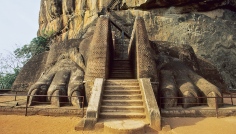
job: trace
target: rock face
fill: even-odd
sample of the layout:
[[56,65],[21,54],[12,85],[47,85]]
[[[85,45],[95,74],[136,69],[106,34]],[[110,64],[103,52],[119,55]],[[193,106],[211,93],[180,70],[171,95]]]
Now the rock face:
[[[165,50],[166,55],[175,48],[181,48],[182,53],[177,54],[177,58],[183,61],[187,59],[186,63],[198,60],[199,65],[193,65],[193,70],[205,77],[209,81],[216,85],[221,89],[225,90],[224,84],[220,83],[222,78],[229,88],[236,88],[236,71],[235,66],[236,50],[235,46],[236,34],[236,27],[235,1],[231,0],[199,0],[138,0],[123,0],[118,4],[128,10],[115,11],[116,15],[124,20],[133,26],[134,19],[138,16],[144,18],[148,38],[155,44],[151,44],[159,55],[161,50]],[[48,77],[40,77],[41,73],[36,73],[35,76],[31,76],[35,82],[39,77],[39,79],[33,87],[31,83],[18,89],[20,85],[25,84],[22,79],[28,76],[27,71],[20,72],[24,75],[18,76],[13,88],[16,90],[28,90],[30,86],[30,94],[39,94],[46,88],[50,88],[51,83],[57,85],[61,84],[65,93],[80,95],[83,94],[83,87],[84,74],[86,77],[87,63],[89,56],[88,51],[90,51],[92,45],[97,46],[95,41],[91,46],[92,36],[94,32],[96,21],[102,9],[108,5],[113,0],[41,0],[41,7],[39,15],[39,26],[38,35],[51,34],[51,39],[50,50],[46,56],[40,61],[43,65],[38,68],[45,68],[42,74]],[[183,50],[189,51],[194,51],[196,55],[194,59]],[[57,70],[52,70],[55,68],[66,69],[70,71],[61,73]],[[186,48],[181,44],[187,44],[191,46],[191,49]],[[71,84],[67,85],[72,78],[76,81]],[[32,60],[32,63],[27,66],[32,68],[33,63],[37,60]],[[172,70],[172,63],[166,70]],[[68,63],[68,66],[64,66],[59,63]],[[56,83],[58,77],[62,83]],[[193,94],[186,92],[187,97]],[[81,75],[77,78],[77,72]],[[66,76],[65,80],[60,76]],[[72,89],[66,90],[67,86]],[[106,38],[107,42],[112,41]],[[100,24],[101,30],[104,28]],[[56,95],[61,93],[55,92]],[[219,77],[218,73],[222,74]],[[199,84],[196,81],[195,85]],[[72,50],[76,52],[71,53]],[[193,76],[192,80],[196,78]],[[78,100],[73,101],[77,102]]]
[[[236,71],[234,67],[236,63],[235,60],[235,45],[236,15],[234,11],[236,6],[235,0],[123,0],[122,4],[124,7],[124,3],[129,10],[121,11],[117,12],[118,16],[125,17],[127,21],[133,22],[135,16],[140,16],[144,18],[150,41],[165,41],[170,42],[178,46],[180,44],[188,44],[192,46],[197,56],[207,60],[215,66],[222,75],[229,88],[236,88]],[[83,1],[79,0],[41,0],[41,7],[39,17],[39,26],[38,35],[48,34],[52,34],[55,42],[71,39],[80,39],[92,24],[93,25],[98,15],[97,13],[101,11],[102,7],[106,7],[110,2],[112,0],[87,0]],[[146,11],[136,10],[133,8],[144,9]]]
[[121,16],[125,16],[129,13],[129,16],[133,16],[137,15],[144,17],[146,25],[147,30],[149,35],[149,39],[153,41],[166,41],[171,43],[176,46],[180,46],[180,44],[188,44],[192,46],[197,56],[203,59],[207,60],[215,66],[222,75],[224,80],[230,88],[235,88],[236,84],[235,82],[236,78],[235,76],[236,72],[234,68],[236,64],[234,60],[236,55],[235,54],[235,36],[236,25],[235,21],[236,17],[235,12],[227,9],[219,9],[211,11],[205,12],[192,12],[183,14],[181,13],[176,14],[178,9],[174,8],[163,9],[159,9],[148,11],[143,11],[137,12],[133,10],[127,11],[125,13],[121,12],[117,13]]
[[180,7],[186,11],[184,12],[193,11],[197,11],[201,10],[202,11],[211,10],[219,7],[226,6],[235,7],[235,0],[125,0],[127,1],[123,1],[123,3],[126,3],[128,7],[140,7],[144,9],[156,8],[165,7],[176,6]]
[[57,36],[57,41],[63,41],[63,40],[79,38],[84,34],[87,28],[91,26],[91,23],[98,17],[97,12],[101,11],[102,7],[111,1],[112,0],[41,0],[41,4],[39,16],[39,26],[38,35],[50,34]]

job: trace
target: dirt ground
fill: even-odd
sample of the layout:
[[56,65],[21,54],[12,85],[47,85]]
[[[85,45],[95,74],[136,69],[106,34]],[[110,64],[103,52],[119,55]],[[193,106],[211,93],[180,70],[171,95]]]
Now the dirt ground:
[[236,124],[236,117],[229,117],[219,118],[213,117],[209,117],[207,118],[166,118],[165,121],[170,125],[171,125],[172,130],[170,132],[174,134],[235,134],[236,132],[236,128],[235,130]]
[[[77,117],[60,117],[38,116],[30,116],[24,117],[26,116],[12,115],[0,115],[0,133],[3,134],[53,134],[51,133],[60,134],[98,134],[103,132],[83,132],[75,131],[74,128],[77,124],[81,118]],[[235,125],[236,127],[236,117],[231,117],[219,118],[211,117],[209,118],[164,118],[166,123],[171,125],[172,130],[165,132],[163,131],[158,133],[163,134],[200,134],[198,133],[205,134],[235,134],[236,132]]]
[[[0,134],[53,134],[51,133],[59,134],[101,134],[101,131],[86,132],[80,131],[75,131],[74,128],[82,118],[78,117],[60,117],[42,116],[34,115],[30,116],[10,115],[0,115]],[[206,118],[163,118],[165,123],[170,125],[172,129],[168,131],[162,131],[158,133],[160,134],[217,134],[236,134],[236,117],[225,117],[223,118],[210,117]],[[9,106],[10,105],[15,106],[14,96],[11,97],[3,96],[0,99],[0,107],[5,105]],[[24,106],[26,98],[22,96],[23,97],[16,97],[19,104]],[[226,103],[231,104],[231,100],[229,98],[223,101]],[[235,99],[233,101],[236,105]],[[153,134],[155,133],[150,133]]]

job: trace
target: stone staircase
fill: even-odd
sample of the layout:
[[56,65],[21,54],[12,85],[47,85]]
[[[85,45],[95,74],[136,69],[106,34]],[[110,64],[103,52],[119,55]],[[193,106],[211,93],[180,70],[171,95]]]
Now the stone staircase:
[[146,117],[142,97],[141,91],[140,89],[138,80],[134,79],[123,79],[121,80],[106,80],[105,83],[100,110],[100,118],[105,118],[113,119],[122,118],[120,119],[127,118],[144,118]]
[[128,53],[129,39],[116,38],[115,41],[115,52],[114,59],[127,60],[128,58]]
[[[109,67],[109,75],[108,79],[100,78],[95,79],[90,98],[85,118],[76,126],[76,130],[89,130],[103,127],[105,133],[121,133],[125,134],[136,133],[145,133],[145,128],[150,128],[156,130],[161,130],[161,121],[159,108],[157,104],[151,83],[149,78],[142,78],[136,79],[136,74],[138,65],[134,65],[134,61],[129,60],[130,56],[128,56],[128,44],[130,37],[130,31],[128,25],[121,19],[117,19],[119,16],[114,14],[109,17],[111,22],[114,25],[111,25],[112,33],[113,48],[114,50],[111,58],[113,59],[107,67]],[[118,56],[116,55],[118,51]]]
[[133,69],[132,68],[129,60],[113,60],[113,63],[111,67],[110,78],[111,79],[133,79],[134,77]]

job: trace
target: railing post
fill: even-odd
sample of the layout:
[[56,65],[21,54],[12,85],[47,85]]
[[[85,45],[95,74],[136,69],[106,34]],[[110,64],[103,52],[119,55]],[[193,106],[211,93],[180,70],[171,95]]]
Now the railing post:
[[81,117],[84,117],[84,100],[85,100],[83,95],[82,107],[83,109],[83,116]]
[[233,103],[232,94],[231,92],[230,94],[231,100],[231,104],[234,105]]
[[26,108],[25,116],[27,116],[27,111],[29,99],[29,95],[27,95]]
[[159,110],[160,108],[160,114],[161,112],[162,102],[161,101],[162,97],[160,97],[160,105]]
[[17,90],[15,96],[15,102],[16,100],[17,94]]
[[216,110],[216,116],[218,119],[218,109],[217,98],[219,97],[215,97]]

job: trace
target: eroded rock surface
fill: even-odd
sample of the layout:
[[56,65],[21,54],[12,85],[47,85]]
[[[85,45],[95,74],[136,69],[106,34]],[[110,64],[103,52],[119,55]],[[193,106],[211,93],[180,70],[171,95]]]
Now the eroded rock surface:
[[148,11],[138,11],[134,10],[120,11],[115,14],[125,17],[130,21],[134,21],[134,16],[141,16],[144,18],[150,41],[164,41],[171,42],[172,45],[181,47],[181,44],[188,44],[192,46],[197,56],[198,57],[207,61],[211,64],[213,64],[221,74],[224,80],[227,84],[229,88],[235,88],[236,83],[235,82],[236,78],[235,75],[236,73],[234,67],[236,63],[234,62],[235,56],[235,25],[235,21],[236,17],[235,12],[227,9],[219,9],[211,11],[203,12],[199,12],[181,13],[181,11],[178,11],[179,7],[173,7],[169,8],[156,9]]
[[[197,56],[209,61],[212,64],[220,71],[224,80],[227,84],[229,88],[236,88],[236,71],[234,68],[235,64],[235,31],[236,29],[235,0],[191,0],[124,0],[123,5],[125,2],[129,10],[116,12],[128,21],[133,22],[135,16],[140,16],[144,18],[150,41],[167,41],[177,45],[182,44],[190,44],[193,48]],[[75,0],[52,0],[50,1],[42,0],[39,18],[39,28],[38,35],[49,34],[57,35],[53,40],[60,41],[71,39],[80,39],[98,16],[97,12],[100,12],[103,7],[109,4],[110,0],[94,0],[96,1],[89,0],[85,1]],[[144,11],[131,9],[135,7],[136,8],[146,9]]]
[[[158,73],[165,74],[175,77],[180,77],[178,73],[184,70],[191,70],[197,76],[202,76],[222,90],[228,89],[224,85],[225,82],[229,88],[236,88],[236,71],[234,67],[236,63],[235,60],[236,16],[234,9],[235,5],[235,1],[213,0],[198,1],[192,0],[180,0],[176,1],[166,0],[125,0],[128,10],[114,11],[116,15],[125,20],[127,24],[132,27],[135,17],[140,16],[144,19],[149,40],[153,41],[153,46],[160,59],[161,51],[168,57],[176,58],[181,60],[181,65],[177,69],[182,70],[173,74],[170,67],[174,63],[165,64],[166,67],[161,66],[157,67]],[[49,68],[61,68],[53,70],[52,77],[56,76],[58,77],[65,76],[65,80],[60,78],[61,83],[67,83],[68,79],[66,74],[71,74],[66,71],[62,72],[60,70],[81,70],[80,77],[78,80],[80,84],[84,80],[84,76],[89,55],[88,53],[93,33],[98,16],[98,12],[105,6],[109,4],[110,0],[88,0],[84,1],[78,0],[41,0],[41,7],[39,17],[39,26],[38,35],[51,34],[51,41],[50,50],[46,56],[41,56],[43,64],[40,69],[48,72],[43,74],[43,71],[37,72],[33,78],[35,80],[20,90],[28,90],[32,91],[37,88],[42,90],[46,87],[37,86],[32,86],[38,78],[39,83],[44,81],[42,75],[50,74]],[[183,44],[189,44],[191,49],[196,53],[195,59],[189,59],[185,57],[191,56],[182,51],[182,59],[180,51],[169,54],[174,49],[183,50]],[[28,77],[26,65],[17,79],[13,87],[18,90],[19,85],[23,85],[29,81],[20,80],[24,77]],[[79,48],[79,53],[83,58],[75,62],[74,56],[70,56],[69,51],[75,48]],[[220,91],[215,93],[207,92],[206,95],[213,96],[220,96]],[[193,93],[183,91],[183,95],[190,96],[194,96]],[[59,85],[51,80],[47,86],[47,89],[51,85]],[[84,68],[79,65],[80,61],[84,63]],[[68,60],[63,60],[60,55],[65,57]],[[38,61],[31,60],[31,64]],[[196,102],[199,100],[186,100]],[[191,77],[192,80],[199,77]],[[64,90],[68,93],[72,90]],[[175,102],[169,105],[177,105]],[[198,64],[194,64],[197,59]],[[182,61],[186,64],[182,66]],[[65,67],[63,64],[69,64]],[[161,71],[162,68],[166,71]],[[173,94],[177,94],[175,91]],[[170,87],[174,89],[175,87]]]

